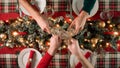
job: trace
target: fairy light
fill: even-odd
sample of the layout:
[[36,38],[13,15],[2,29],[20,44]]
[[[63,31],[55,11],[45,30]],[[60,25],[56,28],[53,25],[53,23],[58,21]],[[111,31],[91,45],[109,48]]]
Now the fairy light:
[[88,20],[87,18],[87,21],[91,21],[90,17]]
[[60,25],[58,24],[56,24],[56,27],[60,27]]
[[106,22],[109,24],[112,22],[109,20]]
[[67,48],[66,44],[65,46],[64,44],[62,48],[64,49]]
[[82,48],[84,48],[84,46],[82,45],[79,46]]
[[67,21],[64,21],[64,23],[67,23]]
[[106,47],[109,47],[110,45],[110,43],[106,43]]
[[92,47],[95,47],[97,45],[93,44],[92,43]]
[[12,34],[14,36],[18,36],[20,34],[16,31],[13,31]]
[[89,41],[86,39],[84,39],[84,41]]
[[93,23],[88,23],[91,25],[93,25]]
[[99,46],[102,47],[102,45]]
[[114,32],[114,35],[119,35],[119,33],[118,32]]
[[113,27],[113,25],[109,25],[109,27]]
[[4,34],[0,34],[0,38],[5,39],[8,37]]

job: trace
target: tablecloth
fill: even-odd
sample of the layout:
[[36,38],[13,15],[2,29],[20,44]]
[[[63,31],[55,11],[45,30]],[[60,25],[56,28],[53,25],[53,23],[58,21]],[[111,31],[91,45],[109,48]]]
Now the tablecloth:
[[[12,1],[5,0],[1,0],[0,3],[0,20],[7,20],[11,18],[14,18],[19,17],[19,14],[17,10],[19,9],[17,4],[18,4],[17,0],[10,0]],[[120,0],[98,0],[99,2],[99,8],[98,12],[94,17],[93,15],[93,19],[100,19],[99,14],[100,16],[101,11],[103,11],[107,9],[111,9],[109,10],[114,12],[114,17],[119,16],[120,12]],[[57,11],[61,13],[62,15],[64,15],[64,13],[63,14],[60,12],[63,11],[63,9],[65,13],[65,11],[69,11],[69,5],[68,0],[46,0],[47,2],[47,7],[49,7],[54,8],[54,9],[56,12],[57,13]],[[58,16],[60,14],[54,14],[56,15],[54,16]],[[61,3],[58,3],[59,2]],[[60,5],[62,6],[59,6]]]
[[[95,68],[120,68],[120,53],[119,52],[109,53],[111,52],[107,53],[103,55],[102,54],[97,56],[97,61],[95,65]],[[18,61],[17,62],[18,56],[18,54],[0,54],[0,68],[19,68]],[[51,62],[49,66],[49,68],[70,68],[69,65],[69,57],[67,54],[65,55],[60,54],[56,54]]]
[[120,52],[113,52],[115,53],[107,52],[109,53],[98,55],[97,58],[97,62],[95,68],[120,68]]

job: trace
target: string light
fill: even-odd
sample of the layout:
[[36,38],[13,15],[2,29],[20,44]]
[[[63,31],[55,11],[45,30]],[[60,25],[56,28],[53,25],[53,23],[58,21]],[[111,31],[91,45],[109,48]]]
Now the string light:
[[112,22],[109,20],[106,22],[109,24]]
[[58,24],[56,24],[56,27],[60,27],[60,25]]
[[118,36],[120,34],[118,32],[114,32],[114,35]]
[[97,45],[93,44],[92,43],[92,47],[95,47]]
[[12,34],[14,36],[18,36],[19,35],[17,31],[13,31]]

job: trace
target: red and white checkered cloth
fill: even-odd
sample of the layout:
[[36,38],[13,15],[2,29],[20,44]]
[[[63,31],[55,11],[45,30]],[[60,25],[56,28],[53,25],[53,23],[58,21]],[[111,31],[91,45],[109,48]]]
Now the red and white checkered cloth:
[[107,53],[104,55],[98,55],[97,58],[97,62],[95,68],[120,68],[120,52],[110,53],[111,52]]
[[0,13],[5,13],[14,12],[18,12],[18,0],[0,0]]
[[[47,0],[47,6],[52,8],[56,11],[70,11],[70,7],[69,0]],[[99,11],[103,11],[107,9],[109,9],[113,11],[120,11],[120,0],[98,0],[99,2]]]
[[[19,11],[18,6],[18,0],[0,0],[0,13],[5,13],[14,12],[18,12]],[[70,11],[70,7],[69,0],[46,0],[47,2],[47,7],[51,7],[51,8],[55,10],[53,11]],[[99,0],[99,11],[102,11],[108,9],[108,8],[113,11],[120,11],[120,0]]]
[[109,9],[112,11],[120,11],[120,0],[99,0],[99,11],[103,11]]
[[69,60],[69,56],[71,55],[65,54],[56,54],[53,58],[51,62],[50,63],[49,67],[47,68],[70,68]]
[[19,68],[18,65],[17,59],[17,55],[15,54],[0,54],[0,68]]

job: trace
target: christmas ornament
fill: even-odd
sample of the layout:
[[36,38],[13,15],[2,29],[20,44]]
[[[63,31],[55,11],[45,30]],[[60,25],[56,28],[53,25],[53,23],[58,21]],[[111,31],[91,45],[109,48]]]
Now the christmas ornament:
[[98,38],[92,38],[91,41],[92,44],[97,44],[98,42]]
[[100,21],[99,23],[99,27],[100,27],[104,28],[106,24],[105,23],[104,21]]

